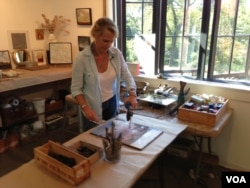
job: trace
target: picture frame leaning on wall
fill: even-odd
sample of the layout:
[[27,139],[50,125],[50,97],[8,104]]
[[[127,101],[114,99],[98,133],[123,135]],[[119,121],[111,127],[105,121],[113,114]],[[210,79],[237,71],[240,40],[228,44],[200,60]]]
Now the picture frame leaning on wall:
[[47,64],[46,58],[46,54],[45,50],[39,49],[37,50],[33,50],[33,60],[37,62],[37,66],[46,66]]
[[26,30],[10,30],[12,31],[7,31],[9,43],[10,44],[10,48],[11,52],[12,50],[16,50],[23,49],[28,50],[30,49],[29,38],[29,32]]
[[51,42],[53,43],[49,43],[49,54],[50,64],[72,64],[72,43],[70,42]]
[[0,53],[0,69],[11,69],[11,61],[10,54],[8,50],[1,50]]

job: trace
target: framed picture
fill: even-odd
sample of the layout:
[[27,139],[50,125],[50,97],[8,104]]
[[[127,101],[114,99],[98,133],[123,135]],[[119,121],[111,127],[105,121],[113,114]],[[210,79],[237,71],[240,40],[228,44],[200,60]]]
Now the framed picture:
[[11,67],[11,62],[10,55],[8,50],[2,50],[4,51],[0,51],[0,69],[10,69]]
[[52,42],[54,43],[49,43],[49,49],[50,55],[49,60],[50,58],[50,64],[68,64],[72,63],[72,43],[68,42]]
[[76,10],[76,14],[77,24],[80,25],[92,25],[92,15],[91,8],[77,8]]
[[47,64],[46,58],[46,54],[45,50],[33,50],[33,57],[34,61],[36,61],[38,66],[43,66]]
[[9,42],[11,47],[12,47],[12,50],[23,49],[28,49],[30,48],[29,45],[28,31],[8,31]]
[[86,48],[86,47],[90,45],[90,37],[86,36],[78,36],[78,45],[79,51],[81,51]]
[[44,40],[44,30],[42,29],[37,29],[35,30],[36,40]]

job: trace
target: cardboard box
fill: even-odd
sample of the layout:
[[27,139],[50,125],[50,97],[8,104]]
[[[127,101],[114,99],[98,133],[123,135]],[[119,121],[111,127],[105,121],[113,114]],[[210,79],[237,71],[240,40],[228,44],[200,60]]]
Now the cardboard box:
[[194,123],[205,125],[209,126],[214,127],[216,124],[222,117],[225,113],[228,108],[229,99],[225,99],[223,106],[215,113],[211,113],[203,112],[191,109],[185,108],[184,105],[180,106],[178,110],[178,119],[189,122]]
[[[64,146],[63,146],[52,141],[47,141],[49,142],[41,146],[34,148],[34,155],[36,163],[37,163],[43,166],[47,169],[60,177],[69,183],[73,185],[78,185],[90,176],[90,162],[86,158],[81,155],[70,150]],[[62,162],[50,156],[49,154],[52,153],[66,157],[71,159],[73,158],[77,164],[72,167],[70,167]]]

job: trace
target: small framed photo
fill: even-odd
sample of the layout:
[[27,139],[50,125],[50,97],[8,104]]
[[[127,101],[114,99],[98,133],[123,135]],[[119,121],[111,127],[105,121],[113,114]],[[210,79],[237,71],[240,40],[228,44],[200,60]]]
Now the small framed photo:
[[76,14],[77,24],[80,25],[92,25],[92,15],[91,8],[77,8],[76,10]]
[[34,61],[36,61],[38,66],[43,66],[47,65],[46,57],[46,53],[45,50],[33,50],[33,57]]
[[86,47],[90,45],[90,37],[88,36],[78,36],[78,45],[79,51],[81,51],[85,49]]
[[37,29],[35,30],[36,40],[44,40],[44,30],[42,29]]
[[11,67],[11,63],[10,54],[8,50],[2,50],[4,51],[0,51],[0,69],[10,69]]
[[50,58],[50,64],[71,64],[72,62],[72,43],[68,42],[52,42],[54,43],[49,43],[49,49],[50,55],[49,60]]

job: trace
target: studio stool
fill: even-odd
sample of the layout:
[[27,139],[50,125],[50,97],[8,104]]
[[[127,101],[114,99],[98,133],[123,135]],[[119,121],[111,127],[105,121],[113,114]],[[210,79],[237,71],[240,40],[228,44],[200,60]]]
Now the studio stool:
[[[83,126],[83,120],[82,113],[77,101],[76,100],[71,94],[69,94],[65,96],[65,100],[64,113],[64,121],[63,125],[64,131],[71,132],[77,134],[78,134],[84,131]],[[78,122],[79,132],[71,131],[65,129],[68,127],[67,115],[68,109],[70,105],[76,105],[77,110]]]

